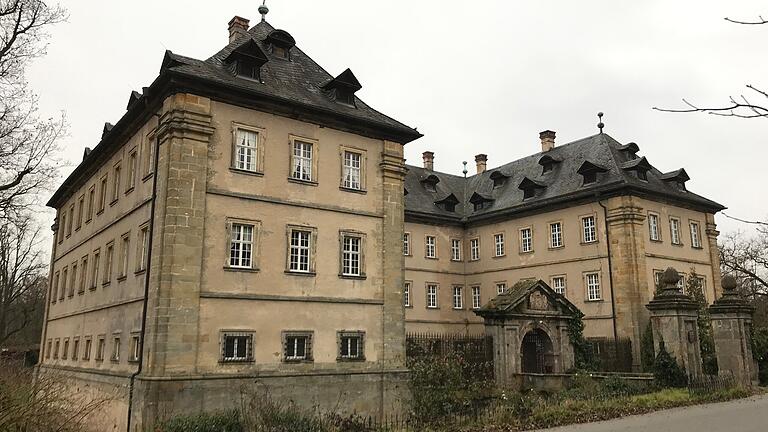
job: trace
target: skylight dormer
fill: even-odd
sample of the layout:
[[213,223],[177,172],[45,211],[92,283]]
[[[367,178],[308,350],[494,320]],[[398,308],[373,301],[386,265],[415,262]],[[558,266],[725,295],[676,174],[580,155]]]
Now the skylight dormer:
[[295,40],[288,32],[279,29],[275,29],[263,40],[267,45],[271,54],[275,57],[290,60],[291,58],[291,50],[296,44]]
[[555,166],[561,162],[560,160],[553,157],[549,155],[545,155],[540,158],[538,162],[542,167],[542,174],[548,173],[553,170]]
[[660,176],[661,180],[666,183],[675,185],[679,190],[683,191],[687,191],[685,184],[690,178],[686,172],[682,167],[681,169],[664,174]]
[[623,154],[628,161],[637,159],[639,158],[637,154],[639,150],[639,146],[633,142],[627,144],[619,147],[619,151]]
[[631,160],[622,164],[622,169],[626,171],[630,171],[634,172],[637,178],[642,181],[648,181],[647,172],[653,168],[644,156],[643,158],[635,159]]
[[583,176],[583,185],[588,185],[593,184],[598,182],[600,174],[608,171],[608,169],[599,165],[593,163],[589,161],[584,161],[580,167],[577,171],[577,173]]
[[225,58],[225,62],[231,71],[239,77],[255,80],[261,82],[261,68],[268,60],[266,55],[259,46],[255,39],[250,38],[236,48]]
[[439,178],[435,175],[434,174],[430,174],[422,179],[420,181],[424,187],[428,192],[436,192],[436,185],[440,182]]
[[348,105],[355,106],[355,99],[354,94],[363,87],[362,86],[349,68],[330,81],[322,86],[323,89],[327,91],[330,97],[337,102]]
[[479,193],[475,192],[470,198],[469,202],[473,205],[473,210],[476,212],[485,209],[490,208],[494,202],[493,198],[483,195]]
[[529,177],[524,177],[517,188],[523,191],[523,200],[529,199],[535,197],[538,190],[542,190],[546,188],[546,185],[544,184],[528,178]]
[[446,211],[451,212],[456,212],[456,205],[460,202],[453,193],[451,193],[442,199],[434,202],[436,205]]
[[493,188],[496,189],[502,187],[506,183],[509,176],[505,174],[498,170],[494,170],[490,175],[490,178],[493,182]]

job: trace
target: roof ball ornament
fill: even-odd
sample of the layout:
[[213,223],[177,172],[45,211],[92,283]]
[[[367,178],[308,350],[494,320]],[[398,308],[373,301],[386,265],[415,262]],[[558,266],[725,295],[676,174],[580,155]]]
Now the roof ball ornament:
[[261,15],[261,21],[265,21],[265,17],[268,12],[269,12],[269,8],[265,5],[266,1],[267,0],[263,0],[263,1],[262,5],[258,7],[258,11]]
[[735,277],[731,275],[724,275],[721,281],[721,285],[723,289],[723,296],[731,296],[736,295],[737,281]]
[[672,291],[679,292],[677,285],[681,278],[677,270],[669,266],[664,272],[661,279],[664,291]]
[[604,123],[602,122],[603,112],[598,112],[597,117],[598,115],[599,122],[597,125],[601,134],[603,133]]

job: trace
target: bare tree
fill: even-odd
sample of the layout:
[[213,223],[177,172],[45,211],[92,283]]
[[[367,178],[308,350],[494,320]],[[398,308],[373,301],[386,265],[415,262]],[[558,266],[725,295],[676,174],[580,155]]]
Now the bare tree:
[[38,193],[50,186],[58,174],[60,162],[57,156],[58,139],[66,132],[65,117],[41,119],[38,113],[38,97],[30,90],[24,74],[31,61],[45,54],[49,35],[47,31],[50,26],[66,19],[66,11],[58,5],[50,6],[41,0],[0,0],[0,223],[20,215],[34,203]]
[[739,281],[745,295],[749,297],[768,297],[768,226],[759,225],[756,229],[758,233],[754,236],[748,236],[741,232],[730,233],[723,236],[720,245],[721,264],[723,273],[733,274]]
[[30,216],[22,220],[17,220],[0,227],[0,346],[16,334],[26,329],[33,322],[40,319],[40,312],[44,303],[46,282],[45,272],[46,266],[42,259],[40,244],[41,240],[40,229],[33,222]]
[[[676,109],[661,108],[655,107],[652,109],[667,112],[702,112],[715,115],[744,118],[768,118],[768,91],[751,84],[746,84],[747,94],[741,94],[737,96],[728,96],[728,103],[718,106],[702,106],[691,102],[686,99],[681,100],[688,108]],[[768,21],[759,16],[757,20],[748,21],[725,18],[728,22],[745,25],[757,25],[768,24]]]

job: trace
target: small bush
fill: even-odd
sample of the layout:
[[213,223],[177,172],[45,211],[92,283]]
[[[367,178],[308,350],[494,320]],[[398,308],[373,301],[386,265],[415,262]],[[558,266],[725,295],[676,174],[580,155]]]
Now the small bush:
[[178,416],[162,423],[156,430],[156,432],[242,432],[244,431],[239,412],[235,410],[227,410],[213,413],[203,413],[187,416]]
[[659,352],[656,357],[654,364],[654,377],[657,385],[661,387],[681,388],[686,386],[688,382],[686,372],[679,366],[677,362],[669,353],[666,349],[663,341],[661,341]]

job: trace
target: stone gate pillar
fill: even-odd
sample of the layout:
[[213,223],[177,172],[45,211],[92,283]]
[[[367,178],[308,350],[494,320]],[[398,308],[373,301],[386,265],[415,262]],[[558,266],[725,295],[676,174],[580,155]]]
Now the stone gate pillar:
[[714,302],[709,309],[711,319],[716,356],[720,373],[732,373],[737,382],[750,387],[757,373],[753,360],[751,345],[751,327],[754,310],[736,291],[737,283],[735,278],[729,275],[722,278],[722,297]]
[[677,284],[681,278],[676,269],[669,267],[662,276],[662,284],[663,290],[652,299],[646,306],[650,313],[654,344],[654,353],[658,354],[662,340],[666,349],[686,371],[689,376],[699,376],[702,372],[702,368],[697,321],[698,317],[698,304],[690,297],[682,293]]

